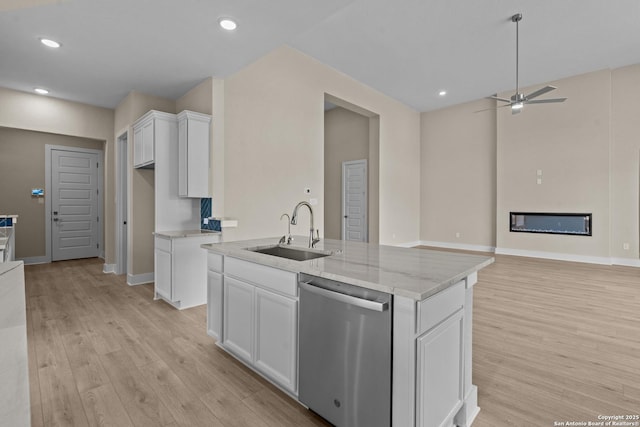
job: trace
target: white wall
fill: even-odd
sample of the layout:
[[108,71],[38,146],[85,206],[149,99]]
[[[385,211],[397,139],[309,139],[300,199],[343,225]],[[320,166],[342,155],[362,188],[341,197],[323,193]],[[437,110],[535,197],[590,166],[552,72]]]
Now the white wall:
[[[239,228],[225,230],[225,238],[230,240],[281,235],[287,230],[285,224],[279,220],[281,213],[290,213],[297,202],[310,197],[317,198],[319,203],[315,210],[316,225],[322,232],[324,220],[323,133],[324,97],[327,93],[380,115],[379,190],[379,239],[382,244],[396,244],[417,241],[419,237],[420,187],[420,116],[417,112],[289,47],[283,47],[274,51],[225,80],[225,184],[224,195],[225,215],[239,219]],[[308,233],[308,218],[306,212],[292,232],[304,235]],[[312,195],[306,196],[303,191],[306,186],[312,188]]]

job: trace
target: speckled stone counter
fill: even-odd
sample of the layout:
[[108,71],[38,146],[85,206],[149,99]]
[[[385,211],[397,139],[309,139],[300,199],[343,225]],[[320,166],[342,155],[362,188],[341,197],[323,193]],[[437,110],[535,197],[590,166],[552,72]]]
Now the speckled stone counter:
[[0,345],[0,426],[30,426],[30,410],[26,316],[24,276],[24,269],[22,260],[13,262],[0,263],[0,341],[3,345]]
[[[494,258],[485,256],[464,254],[432,250],[403,248],[391,246],[326,239],[322,239],[316,246],[316,250],[330,252],[330,256],[304,261],[296,261],[246,250],[277,245],[279,237],[201,245],[209,251],[297,273],[305,273],[413,299],[419,301],[423,300],[443,290],[493,262]],[[291,246],[305,248],[309,237],[296,236]]]
[[170,239],[177,238],[198,237],[206,235],[219,235],[222,233],[218,231],[208,230],[202,230],[196,229],[198,230],[187,230],[167,231],[163,231],[155,232],[154,235],[159,237],[170,238]]

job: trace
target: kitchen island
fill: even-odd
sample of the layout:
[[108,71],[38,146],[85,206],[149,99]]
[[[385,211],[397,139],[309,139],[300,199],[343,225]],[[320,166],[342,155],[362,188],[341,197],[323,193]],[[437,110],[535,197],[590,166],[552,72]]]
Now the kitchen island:
[[[221,347],[261,374],[293,397],[298,399],[298,338],[299,302],[298,275],[302,273],[393,295],[392,373],[391,426],[470,426],[478,412],[477,389],[471,382],[473,285],[477,282],[477,271],[493,262],[491,257],[324,239],[312,250],[318,258],[299,261],[258,252],[278,246],[278,238],[261,239],[203,245],[208,252],[208,318],[207,331]],[[307,241],[306,237],[296,236],[291,246],[279,245],[284,248],[303,249]]]

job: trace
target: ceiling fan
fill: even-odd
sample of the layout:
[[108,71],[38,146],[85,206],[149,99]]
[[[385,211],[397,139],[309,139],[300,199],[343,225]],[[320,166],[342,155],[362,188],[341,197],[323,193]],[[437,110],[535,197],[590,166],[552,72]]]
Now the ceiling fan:
[[495,95],[488,97],[491,99],[508,103],[499,107],[511,107],[512,114],[517,114],[521,112],[525,104],[533,104],[556,103],[564,102],[567,98],[537,99],[533,99],[558,88],[548,85],[527,95],[519,92],[519,23],[522,19],[522,13],[518,13],[511,16],[511,21],[516,23],[516,89],[515,94],[510,97],[510,99],[502,98]]

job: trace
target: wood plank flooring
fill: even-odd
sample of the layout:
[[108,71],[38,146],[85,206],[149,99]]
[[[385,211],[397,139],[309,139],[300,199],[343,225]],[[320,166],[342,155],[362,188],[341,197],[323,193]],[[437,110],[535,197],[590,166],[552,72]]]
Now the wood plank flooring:
[[228,427],[251,426],[273,427],[326,426],[325,422],[219,349],[206,334],[206,312],[204,306],[179,311],[160,301],[153,301],[152,285],[127,286],[123,276],[103,275],[101,260],[90,259],[31,266],[25,267],[32,426],[195,426]]
[[[127,286],[123,276],[103,275],[100,259],[59,262],[25,267],[32,426],[274,426],[323,426],[327,424],[215,346],[205,332],[206,313],[204,307],[178,311],[160,301],[152,301],[152,285]],[[481,411],[473,427],[526,426],[554,426],[554,421],[597,421],[598,415],[640,414],[640,269],[498,256],[496,263],[481,271],[475,290],[474,335],[474,384],[478,385]]]

